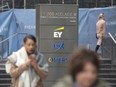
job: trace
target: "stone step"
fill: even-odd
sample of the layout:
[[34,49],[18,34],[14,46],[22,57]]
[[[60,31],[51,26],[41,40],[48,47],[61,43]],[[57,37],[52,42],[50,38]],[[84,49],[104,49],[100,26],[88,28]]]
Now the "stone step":
[[0,68],[0,74],[6,74],[5,68]]
[[110,87],[116,87],[116,83],[109,83]]
[[112,60],[108,58],[101,58],[101,64],[111,64],[112,62]]
[[0,84],[7,84],[11,83],[11,78],[0,78]]
[[112,69],[103,68],[105,69],[100,69],[99,73],[116,73],[116,69],[110,68]]
[[116,72],[115,74],[113,73],[100,73],[99,76],[99,78],[116,78]]
[[5,63],[0,63],[0,68],[5,68]]
[[0,78],[11,78],[10,75],[6,74],[0,74]]
[[99,79],[103,80],[112,84],[113,82],[115,85],[116,82],[116,78],[99,78]]
[[12,84],[0,84],[0,87],[12,87],[10,85]]
[[112,64],[100,64],[100,68],[112,68]]

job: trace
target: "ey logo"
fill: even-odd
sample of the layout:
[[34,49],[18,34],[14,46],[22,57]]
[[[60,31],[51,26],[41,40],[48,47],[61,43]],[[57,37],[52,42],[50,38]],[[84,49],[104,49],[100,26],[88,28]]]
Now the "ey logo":
[[63,33],[62,31],[64,30],[64,27],[60,27],[60,28],[55,29],[54,34],[54,38],[61,38]]

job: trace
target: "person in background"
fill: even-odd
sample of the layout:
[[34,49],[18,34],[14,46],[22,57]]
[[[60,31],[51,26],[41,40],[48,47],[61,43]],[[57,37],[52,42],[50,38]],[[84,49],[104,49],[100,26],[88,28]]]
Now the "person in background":
[[98,79],[98,75],[100,64],[99,57],[95,52],[85,49],[81,49],[79,50],[75,50],[73,53],[69,62],[69,68],[68,66],[69,71],[69,75],[62,77],[64,78],[59,79],[59,81],[54,85],[52,86],[55,87],[109,87],[111,86],[107,83],[103,81]]
[[42,80],[46,78],[48,74],[48,64],[46,60],[46,58],[44,58],[44,55],[37,51],[36,46],[36,38],[32,35],[27,35],[24,39],[24,46],[16,52],[14,52],[9,56],[7,61],[6,64],[6,71],[12,78],[12,87],[43,87]]
[[95,52],[97,52],[102,43],[102,38],[106,36],[106,25],[104,13],[100,13],[98,18],[98,22],[96,24],[96,38],[98,39],[97,44],[95,50]]

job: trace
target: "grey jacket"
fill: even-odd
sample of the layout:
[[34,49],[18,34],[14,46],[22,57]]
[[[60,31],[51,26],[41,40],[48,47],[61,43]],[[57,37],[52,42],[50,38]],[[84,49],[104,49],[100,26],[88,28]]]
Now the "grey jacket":
[[[51,87],[75,87],[73,82],[71,78],[72,77],[68,75],[64,77],[65,78],[59,79],[59,80],[56,84]],[[96,83],[95,87],[111,87],[109,84],[104,81],[99,80],[97,84]]]

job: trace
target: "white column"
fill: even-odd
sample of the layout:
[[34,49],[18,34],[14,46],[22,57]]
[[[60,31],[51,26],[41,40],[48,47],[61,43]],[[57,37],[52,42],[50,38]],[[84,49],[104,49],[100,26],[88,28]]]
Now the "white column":
[[111,6],[113,6],[114,0],[111,0]]
[[51,4],[51,0],[49,0],[49,4]]
[[24,9],[26,9],[26,0],[24,0]]
[[14,0],[12,0],[12,7],[14,10]]
[[78,2],[79,0],[76,1],[77,6],[78,6]]
[[64,4],[64,0],[62,0],[62,4]]
[[96,1],[96,8],[97,6],[97,0]]
[[2,12],[4,8],[3,7],[3,2],[5,1],[2,0]]

